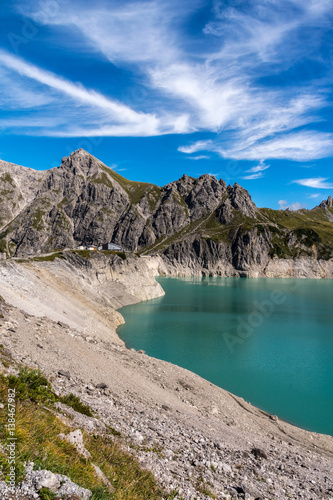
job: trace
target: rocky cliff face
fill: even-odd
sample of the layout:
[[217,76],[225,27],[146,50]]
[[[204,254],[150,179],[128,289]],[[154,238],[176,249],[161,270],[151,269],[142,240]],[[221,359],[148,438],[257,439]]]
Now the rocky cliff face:
[[258,209],[247,191],[237,184],[228,187],[225,182],[207,174],[196,179],[185,175],[180,179],[161,188],[152,184],[129,181],[81,149],[64,158],[60,167],[40,172],[6,163],[0,162],[1,193],[0,202],[0,253],[10,256],[22,256],[41,253],[63,248],[72,248],[82,244],[99,244],[111,241],[122,244],[125,248],[143,255],[161,255],[168,266],[184,273],[233,275],[263,273],[273,259],[306,259],[329,262],[333,255],[333,209],[331,197],[313,210],[302,210],[295,212]]

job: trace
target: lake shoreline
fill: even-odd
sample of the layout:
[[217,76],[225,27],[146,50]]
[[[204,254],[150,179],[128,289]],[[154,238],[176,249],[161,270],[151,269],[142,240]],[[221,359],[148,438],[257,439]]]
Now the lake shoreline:
[[[330,479],[332,475],[333,439],[328,436],[305,431],[269,415],[185,369],[126,348],[117,335],[116,328],[123,320],[118,310],[124,305],[155,297],[162,293],[151,272],[139,259],[132,257],[125,261],[96,257],[92,260],[68,257],[50,262],[17,263],[8,262],[0,264],[0,293],[7,303],[8,311],[0,329],[1,341],[17,362],[40,368],[52,377],[54,386],[66,393],[73,392],[94,409],[99,417],[122,433],[131,452],[136,454],[143,466],[153,471],[161,485],[169,490],[178,489],[180,496],[187,500],[210,498],[204,493],[205,488],[220,498],[229,499],[241,490],[247,492],[249,498],[265,497],[286,499],[293,495],[301,495],[304,499],[329,497],[333,485]],[[70,380],[57,375],[59,369],[70,373]],[[95,386],[102,382],[108,385],[104,392]]]

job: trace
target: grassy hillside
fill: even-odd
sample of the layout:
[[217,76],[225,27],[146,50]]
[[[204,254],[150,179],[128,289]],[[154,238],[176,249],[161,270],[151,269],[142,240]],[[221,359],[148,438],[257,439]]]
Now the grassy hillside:
[[[8,419],[7,404],[8,388],[16,389],[16,461],[15,468],[17,484],[24,480],[24,463],[28,461],[34,462],[34,467],[65,475],[80,486],[91,490],[93,494],[90,500],[105,500],[109,499],[126,500],[156,500],[169,497],[164,495],[150,472],[143,470],[133,456],[124,452],[121,445],[122,439],[116,431],[108,426],[106,433],[92,435],[84,432],[84,443],[91,456],[90,460],[82,457],[77,451],[75,447],[59,437],[59,434],[67,434],[73,430],[60,420],[54,404],[59,401],[72,407],[76,411],[92,417],[92,411],[74,395],[59,396],[54,393],[49,382],[40,372],[22,367],[17,375],[0,374],[0,399],[6,404],[0,410],[0,480],[8,480],[9,468],[8,457],[5,446],[8,438],[8,429],[5,425]],[[114,488],[111,494],[107,487],[96,475],[92,462],[101,469]],[[7,352],[0,347],[0,361],[3,366],[11,366],[12,362]],[[52,500],[56,495],[45,488],[39,498]]]

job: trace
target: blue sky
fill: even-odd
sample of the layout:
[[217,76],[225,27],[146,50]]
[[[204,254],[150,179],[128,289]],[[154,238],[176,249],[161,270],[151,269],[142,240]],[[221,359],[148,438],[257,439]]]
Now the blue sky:
[[61,158],[81,146],[129,179],[147,181],[162,185],[177,179],[184,173],[194,176],[211,173],[231,184],[237,182],[248,189],[257,205],[275,208],[311,208],[333,193],[333,124],[332,101],[333,53],[333,0],[182,0],[86,1],[80,0],[6,1],[1,2],[0,67],[0,159],[39,169],[51,168],[60,164]]

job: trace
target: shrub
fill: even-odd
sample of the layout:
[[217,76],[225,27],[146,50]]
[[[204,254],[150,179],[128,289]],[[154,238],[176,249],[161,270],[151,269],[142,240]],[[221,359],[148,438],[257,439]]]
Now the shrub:
[[60,397],[60,401],[64,404],[71,407],[76,411],[89,417],[93,417],[93,415],[91,411],[89,406],[81,402],[81,400],[77,396],[73,394],[71,394],[64,396]]
[[40,401],[45,402],[49,401],[54,402],[56,401],[56,397],[48,381],[42,374],[40,370],[34,370],[26,368],[22,368],[20,371],[18,376],[12,375],[8,377],[9,384],[11,388],[15,389],[17,395],[22,400],[29,399],[34,402]]

